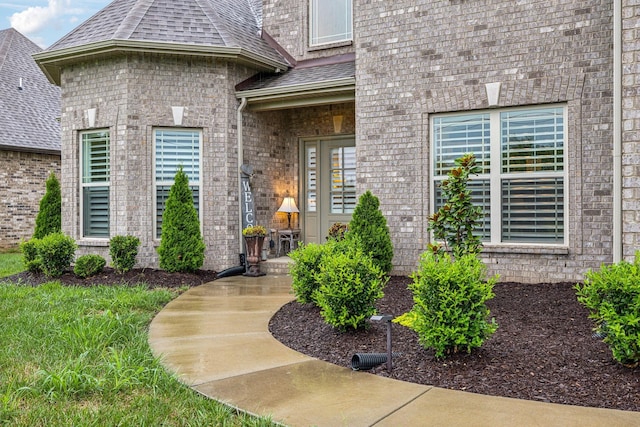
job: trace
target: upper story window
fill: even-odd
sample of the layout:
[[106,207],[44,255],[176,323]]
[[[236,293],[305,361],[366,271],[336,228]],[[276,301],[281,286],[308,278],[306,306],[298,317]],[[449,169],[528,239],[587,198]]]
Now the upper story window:
[[566,187],[566,127],[566,108],[562,106],[519,108],[473,113],[438,115],[431,118],[432,140],[432,207],[436,210],[443,205],[439,182],[443,180],[454,165],[454,160],[466,153],[474,153],[482,172],[470,181],[469,186],[475,203],[483,208],[485,216],[479,232],[486,243],[520,243],[565,244],[566,215],[565,203]]
[[310,9],[310,45],[313,46],[347,41],[351,41],[353,37],[352,0],[311,0]]
[[155,224],[157,238],[161,238],[162,224],[162,218],[171,187],[179,166],[182,166],[184,171],[188,178],[196,210],[200,213],[201,154],[201,148],[202,132],[198,130],[174,129],[155,129],[154,134],[155,158],[155,187],[156,207]]
[[109,238],[109,224],[110,212],[109,205],[110,183],[110,136],[109,131],[101,131],[81,132],[81,176],[82,206],[82,237]]

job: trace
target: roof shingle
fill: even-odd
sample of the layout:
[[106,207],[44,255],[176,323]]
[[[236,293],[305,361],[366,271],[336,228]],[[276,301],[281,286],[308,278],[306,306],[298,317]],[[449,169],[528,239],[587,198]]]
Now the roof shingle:
[[0,148],[39,152],[60,153],[61,140],[60,124],[57,119],[60,114],[60,89],[49,82],[34,60],[31,55],[42,50],[38,46],[14,29],[0,30],[0,112]]

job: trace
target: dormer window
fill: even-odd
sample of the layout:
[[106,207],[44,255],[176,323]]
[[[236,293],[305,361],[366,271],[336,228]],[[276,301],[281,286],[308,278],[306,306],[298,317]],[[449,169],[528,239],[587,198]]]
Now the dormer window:
[[310,0],[310,45],[314,46],[351,41],[353,40],[352,0]]

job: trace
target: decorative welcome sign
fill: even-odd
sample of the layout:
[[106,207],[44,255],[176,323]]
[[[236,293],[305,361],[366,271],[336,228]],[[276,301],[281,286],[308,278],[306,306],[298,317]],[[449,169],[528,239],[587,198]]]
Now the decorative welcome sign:
[[245,227],[255,225],[255,219],[254,200],[250,184],[250,180],[253,174],[253,170],[252,166],[244,164],[241,168],[241,192],[240,196],[242,201],[242,229],[247,228]]

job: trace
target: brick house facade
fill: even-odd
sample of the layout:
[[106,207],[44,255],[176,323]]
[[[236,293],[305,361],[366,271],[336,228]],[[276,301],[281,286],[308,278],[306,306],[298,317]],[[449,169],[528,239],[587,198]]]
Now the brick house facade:
[[[240,238],[239,164],[254,166],[252,182],[258,223],[283,229],[287,218],[276,212],[285,194],[294,195],[301,213],[295,217],[306,241],[322,241],[326,225],[347,215],[355,196],[368,189],[378,196],[394,242],[394,274],[409,274],[428,243],[427,220],[437,203],[438,165],[447,163],[458,150],[478,148],[487,168],[476,193],[487,209],[484,260],[503,279],[527,282],[579,280],[587,269],[634,255],[640,236],[638,162],[638,23],[640,7],[628,0],[603,2],[570,0],[559,4],[533,0],[519,2],[496,0],[479,3],[463,0],[375,2],[341,0],[334,3],[351,7],[345,21],[354,33],[326,43],[311,43],[319,1],[247,0],[248,12],[240,17],[229,0],[208,0],[208,11],[201,31],[147,30],[163,11],[161,1],[137,1],[135,19],[115,2],[35,58],[43,70],[62,90],[63,229],[78,241],[80,252],[105,253],[109,235],[134,234],[141,238],[140,265],[157,266],[158,161],[158,129],[196,130],[200,137],[199,203],[206,248],[205,267],[220,270],[236,264]],[[84,187],[80,175],[82,134],[106,129],[110,136],[109,220],[107,234],[98,238],[86,237],[82,228]],[[519,136],[498,137],[524,123],[533,129]],[[546,141],[547,128],[542,123],[553,115],[555,140]],[[465,128],[468,135],[460,147],[451,135]],[[472,139],[476,123],[484,127],[485,139]],[[197,2],[188,0],[181,7],[190,14]],[[324,183],[340,175],[340,188]],[[98,39],[91,28],[105,28]],[[183,111],[178,121],[171,113]]]

